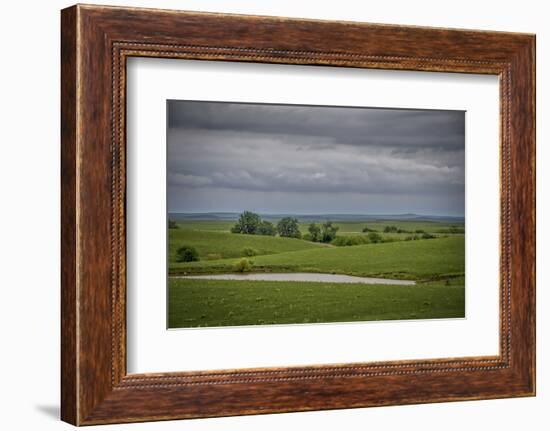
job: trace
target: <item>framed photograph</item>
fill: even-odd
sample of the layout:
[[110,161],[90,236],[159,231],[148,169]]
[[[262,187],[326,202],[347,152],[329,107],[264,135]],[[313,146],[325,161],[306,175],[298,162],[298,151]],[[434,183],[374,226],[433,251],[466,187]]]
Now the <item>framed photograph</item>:
[[170,100],[167,105],[167,129],[168,295],[168,329],[275,324],[295,324],[465,317],[464,254],[465,158],[465,115],[464,111],[291,105]]
[[82,5],[62,10],[62,347],[62,419],[76,425],[84,425],[527,396],[535,395],[535,35]]

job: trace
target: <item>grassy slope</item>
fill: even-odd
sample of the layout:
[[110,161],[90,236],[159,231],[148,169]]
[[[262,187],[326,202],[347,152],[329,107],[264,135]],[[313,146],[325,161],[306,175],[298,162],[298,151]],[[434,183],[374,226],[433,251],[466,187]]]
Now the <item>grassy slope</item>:
[[[379,276],[389,278],[414,279],[418,280],[462,275],[464,271],[464,236],[424,240],[378,244],[372,244],[350,247],[327,247],[252,257],[255,271],[284,272],[294,271],[336,273],[366,276]],[[236,261],[235,259],[214,260],[189,263],[177,263],[170,261],[170,274],[231,272]]]
[[196,248],[201,259],[206,259],[208,254],[218,254],[223,258],[235,258],[241,256],[242,249],[246,247],[251,247],[258,251],[260,255],[267,254],[282,253],[292,251],[311,249],[317,249],[325,246],[320,244],[289,238],[272,237],[266,236],[234,234],[228,232],[204,231],[185,229],[169,229],[169,261],[174,263],[176,250],[183,245],[190,245]]
[[[464,227],[464,223],[447,223],[427,221],[415,221],[381,220],[374,220],[376,221],[352,222],[336,222],[335,225],[339,227],[338,235],[348,236],[359,234],[363,234],[362,229],[367,227],[376,231],[384,235],[400,237],[399,236],[405,237],[411,235],[414,231],[419,230],[434,234],[442,230],[446,230],[452,226]],[[395,234],[385,234],[383,231],[386,226],[393,226],[411,232],[411,233]],[[307,224],[305,224],[304,229],[307,230]]]
[[233,281],[171,279],[169,294],[169,327],[239,326],[244,325],[337,322],[464,317],[464,279],[456,279],[450,282],[433,282],[415,286],[393,286],[350,284],[249,281],[245,282]]
[[235,226],[236,221],[227,221],[197,220],[192,220],[188,221],[178,221],[177,223],[181,228],[188,229],[205,231],[230,232],[231,227]]

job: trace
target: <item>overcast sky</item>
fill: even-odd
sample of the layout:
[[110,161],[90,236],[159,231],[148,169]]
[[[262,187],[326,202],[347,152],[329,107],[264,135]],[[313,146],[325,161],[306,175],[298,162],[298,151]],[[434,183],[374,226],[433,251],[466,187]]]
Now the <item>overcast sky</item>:
[[332,107],[180,101],[168,101],[167,195],[169,212],[213,212],[250,210],[265,213],[293,213],[300,214],[335,213],[386,214],[411,213],[435,215],[464,215],[464,162],[465,116],[463,111],[444,111]]

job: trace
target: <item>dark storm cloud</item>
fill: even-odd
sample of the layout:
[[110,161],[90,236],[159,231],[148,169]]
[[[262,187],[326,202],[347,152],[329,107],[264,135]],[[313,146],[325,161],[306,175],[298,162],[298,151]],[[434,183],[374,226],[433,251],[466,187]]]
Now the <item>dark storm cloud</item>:
[[408,151],[419,148],[463,149],[464,144],[464,113],[460,111],[451,111],[349,108],[282,105],[239,104],[223,103],[197,103],[172,101],[169,107],[169,124],[171,128],[189,128],[270,134],[281,134],[304,136],[330,137],[341,143],[363,146],[406,146]]
[[[342,210],[339,193],[353,194],[357,200],[376,195],[377,209],[365,203],[363,212],[384,212],[384,199],[394,202],[393,195],[422,197],[423,207],[414,211],[462,214],[464,209],[464,113],[460,111],[444,111],[319,107],[287,105],[268,105],[171,101],[168,105],[168,200],[171,210],[192,211],[193,201],[203,201],[209,194],[218,196],[219,189],[243,199],[243,191],[260,192],[258,205],[269,207],[269,193],[277,193],[284,207],[284,196],[294,202],[298,194],[308,197],[313,193],[324,196],[327,212]],[[235,208],[255,206],[249,202],[235,204]],[[274,208],[270,211],[293,211],[293,208]],[[402,210],[411,211],[410,204]],[[340,207],[334,209],[337,200]]]

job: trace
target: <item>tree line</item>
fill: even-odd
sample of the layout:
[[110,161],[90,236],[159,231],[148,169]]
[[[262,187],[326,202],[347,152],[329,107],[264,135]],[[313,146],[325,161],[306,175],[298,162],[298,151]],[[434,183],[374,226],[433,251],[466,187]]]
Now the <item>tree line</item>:
[[319,225],[311,223],[308,228],[308,233],[302,236],[299,227],[299,222],[297,218],[293,217],[284,217],[278,221],[276,225],[269,221],[261,219],[260,215],[250,211],[244,211],[239,217],[236,224],[231,228],[231,232],[244,234],[273,236],[278,235],[282,237],[295,238],[318,242],[328,243],[336,238],[336,233],[339,228],[329,221]]
[[298,219],[291,217],[284,217],[275,225],[271,222],[266,220],[262,220],[258,214],[250,211],[244,211],[240,215],[236,224],[231,229],[231,233],[236,233],[254,235],[259,235],[274,236],[278,234],[283,237],[297,238],[301,238],[301,234],[299,230]]

